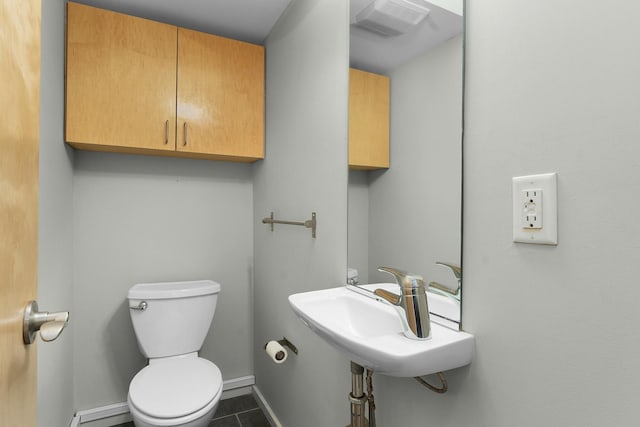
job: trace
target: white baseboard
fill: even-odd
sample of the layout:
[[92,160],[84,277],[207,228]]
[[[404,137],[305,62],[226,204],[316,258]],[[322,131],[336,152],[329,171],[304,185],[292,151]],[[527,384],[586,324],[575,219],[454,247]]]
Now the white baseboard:
[[[123,423],[131,420],[127,402],[123,402],[85,410],[77,411],[75,415],[71,420],[70,427],[88,426],[95,427],[100,427],[106,425],[114,425],[110,423]],[[255,383],[255,377],[251,375],[227,380],[223,381],[223,398],[235,397],[233,395],[251,394],[251,388]],[[109,424],[105,424],[105,420],[109,420]]]
[[255,376],[252,375],[248,376],[241,377],[225,380],[223,384],[223,392],[226,391],[240,388],[253,386],[255,383]]
[[85,423],[107,418],[110,418],[115,416],[129,413],[128,403],[123,402],[91,409],[76,412],[76,416],[79,416],[80,420],[80,424],[85,424]]
[[224,381],[223,388],[222,400],[231,398],[247,394],[251,394],[252,390],[252,387],[255,383],[255,377],[252,375],[248,376],[240,377]]
[[256,385],[253,386],[253,391],[259,405],[269,420],[271,425],[277,427],[284,427],[280,422],[276,416],[274,412]]

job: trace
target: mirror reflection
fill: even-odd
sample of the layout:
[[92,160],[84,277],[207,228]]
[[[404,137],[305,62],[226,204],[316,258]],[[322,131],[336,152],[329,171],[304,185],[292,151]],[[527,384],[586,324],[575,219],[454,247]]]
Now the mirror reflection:
[[[384,115],[384,96],[379,94],[381,85],[365,84],[356,81],[352,70],[350,83],[349,188],[348,282],[374,289],[370,284],[395,282],[393,278],[378,270],[379,266],[393,267],[423,276],[431,292],[445,296],[445,300],[454,302],[454,312],[434,313],[460,322],[461,251],[461,196],[462,116],[463,0],[351,0],[350,68],[373,74],[370,79],[382,76],[388,80],[388,132],[385,136]],[[365,120],[370,126],[360,126],[362,110],[370,107],[374,110]],[[386,165],[379,139],[382,134],[387,145]],[[397,17],[398,7],[406,7]],[[426,16],[418,16],[426,10]]]

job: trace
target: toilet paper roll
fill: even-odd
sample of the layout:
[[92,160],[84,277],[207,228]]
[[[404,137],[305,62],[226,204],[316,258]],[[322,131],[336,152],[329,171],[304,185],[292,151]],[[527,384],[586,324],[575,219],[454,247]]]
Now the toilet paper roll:
[[280,364],[285,362],[288,356],[288,351],[277,341],[273,340],[268,342],[265,348],[266,351],[269,356],[275,363]]

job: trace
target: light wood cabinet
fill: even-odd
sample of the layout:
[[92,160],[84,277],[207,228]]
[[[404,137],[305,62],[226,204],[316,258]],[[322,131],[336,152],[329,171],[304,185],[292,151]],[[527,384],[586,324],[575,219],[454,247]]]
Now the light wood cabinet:
[[190,30],[178,28],[178,46],[177,121],[179,130],[177,148],[179,152],[218,156],[235,160],[264,158],[264,47]]
[[141,150],[175,150],[176,72],[176,27],[74,3],[68,3],[66,90],[66,120],[65,135],[66,141],[76,148],[112,151],[127,151],[134,148]]
[[354,169],[380,169],[389,168],[389,116],[390,94],[390,79],[385,76],[350,68],[349,110],[349,168]]
[[66,117],[65,138],[70,145],[80,149],[242,161],[254,161],[264,157],[264,51],[262,47],[75,3],[67,3]]

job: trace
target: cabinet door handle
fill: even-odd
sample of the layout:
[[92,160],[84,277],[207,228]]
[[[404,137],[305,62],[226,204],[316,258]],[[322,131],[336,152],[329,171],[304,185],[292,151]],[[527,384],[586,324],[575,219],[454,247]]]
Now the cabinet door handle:
[[183,145],[186,146],[187,144],[187,133],[188,135],[187,127],[187,123],[185,120],[183,127],[183,134],[184,138]]
[[165,145],[167,145],[169,140],[169,134],[168,136],[169,130],[169,120],[166,120],[165,123]]

